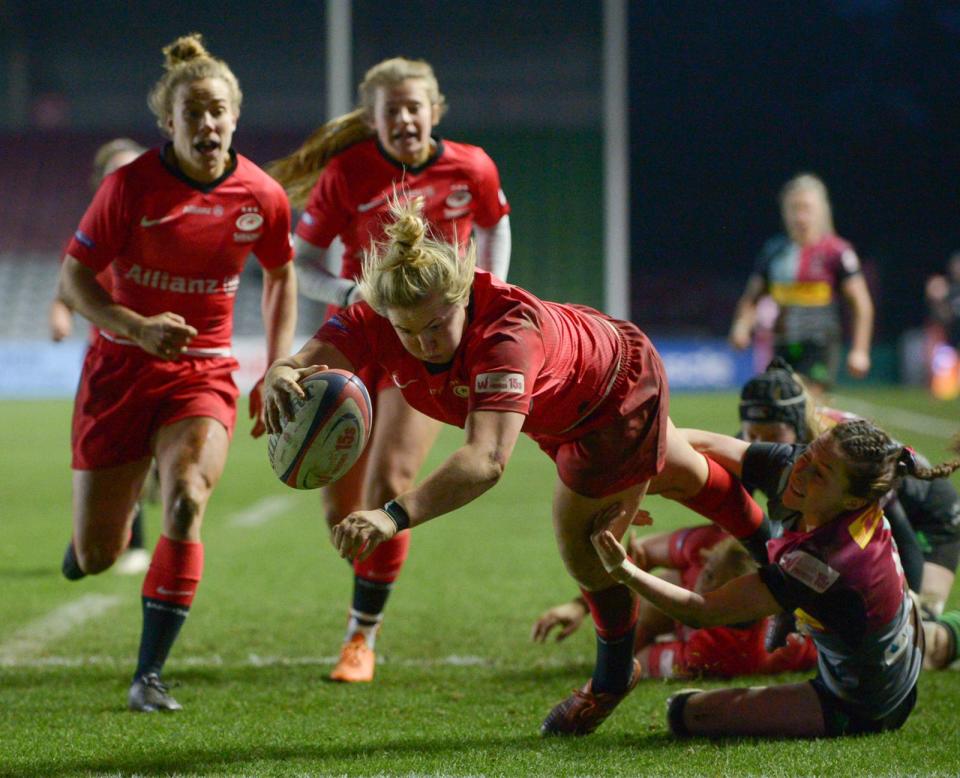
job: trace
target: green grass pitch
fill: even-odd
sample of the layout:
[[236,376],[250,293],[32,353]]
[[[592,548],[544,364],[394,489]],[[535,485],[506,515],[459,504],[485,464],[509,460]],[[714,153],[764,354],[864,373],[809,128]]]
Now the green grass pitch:
[[[554,548],[549,513],[553,465],[524,438],[501,484],[472,505],[415,530],[410,559],[393,594],[378,645],[380,664],[373,685],[345,687],[324,681],[342,638],[350,589],[348,567],[331,549],[319,513],[319,494],[294,492],[277,483],[266,460],[265,445],[238,429],[226,471],[205,519],[206,570],[196,603],[164,673],[186,710],[176,715],[133,715],[123,709],[138,640],[140,580],[107,573],[70,584],[59,576],[59,560],[70,533],[69,408],[68,402],[0,402],[0,776],[175,775],[821,775],[960,774],[960,672],[923,675],[918,707],[900,733],[838,741],[672,740],[665,730],[664,699],[682,683],[644,681],[594,736],[575,740],[542,740],[537,728],[550,707],[589,676],[593,653],[592,630],[584,629],[564,643],[541,646],[529,642],[530,624],[541,611],[574,592]],[[938,462],[944,457],[948,435],[960,422],[957,404],[936,404],[917,390],[855,390],[851,402]],[[731,394],[677,394],[670,412],[677,424],[729,431],[736,427],[735,401]],[[647,501],[659,531],[700,521],[671,503],[653,497]],[[459,441],[460,431],[447,428],[430,458],[434,464]],[[78,601],[97,614],[72,624],[70,613]],[[148,507],[148,536],[159,532],[158,507]]]

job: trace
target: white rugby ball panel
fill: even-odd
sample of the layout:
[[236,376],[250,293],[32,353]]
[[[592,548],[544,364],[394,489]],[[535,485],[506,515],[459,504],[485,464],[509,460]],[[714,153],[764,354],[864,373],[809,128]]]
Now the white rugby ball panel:
[[365,386],[355,375],[342,370],[331,370],[314,374],[301,382],[307,399],[294,398],[294,417],[285,423],[281,433],[269,436],[268,451],[274,472],[286,485],[300,489],[314,489],[332,483],[344,475],[360,456],[366,444],[372,424],[372,405]]

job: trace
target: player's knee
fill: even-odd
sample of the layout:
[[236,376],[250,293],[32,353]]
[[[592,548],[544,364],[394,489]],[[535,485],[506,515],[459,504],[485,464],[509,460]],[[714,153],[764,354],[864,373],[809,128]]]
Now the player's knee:
[[200,517],[206,492],[203,485],[193,483],[187,479],[178,479],[175,485],[173,498],[170,512],[171,526],[167,529],[174,539],[187,539]]
[[563,560],[567,571],[580,588],[590,591],[599,591],[610,587],[614,582],[598,562],[583,559],[564,556]]
[[84,574],[93,575],[103,572],[112,566],[122,551],[122,545],[81,545],[74,548],[77,563]]

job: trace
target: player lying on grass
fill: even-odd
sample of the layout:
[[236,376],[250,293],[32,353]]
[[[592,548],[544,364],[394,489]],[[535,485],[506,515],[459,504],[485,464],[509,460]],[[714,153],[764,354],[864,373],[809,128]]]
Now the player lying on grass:
[[[960,634],[960,611],[943,612],[953,584],[960,554],[960,498],[948,477],[923,480],[906,474],[883,500],[884,513],[890,523],[908,584],[919,596],[927,644],[925,663],[927,669],[945,669],[956,657],[956,648]],[[742,389],[739,410],[741,425],[740,436],[750,442],[767,442],[793,445],[809,443],[820,432],[840,422],[857,419],[854,415],[826,407],[815,407],[802,381],[785,362],[776,358],[764,372],[749,380]],[[775,498],[768,502],[768,512],[775,525],[791,523],[795,516]],[[915,453],[919,467],[930,468],[929,461]],[[708,438],[697,445],[710,456]],[[751,491],[757,486],[748,481],[744,483]],[[782,626],[776,633],[783,635],[788,630]]]
[[[908,473],[922,479],[941,477],[960,467],[960,459],[933,469],[920,468],[911,450],[891,440],[883,431],[863,420],[843,423],[822,434],[794,459],[792,447],[773,444],[753,444],[716,435],[712,451],[725,451],[722,464],[756,484],[783,484],[779,494],[784,506],[799,513],[794,527],[767,544],[771,563],[703,595],[683,589],[643,571],[629,561],[614,534],[601,528],[591,539],[605,567],[616,581],[627,585],[660,610],[689,625],[698,627],[744,622],[791,610],[818,648],[818,673],[810,682],[757,688],[680,692],[668,701],[668,724],[675,735],[802,737],[833,736],[898,729],[916,704],[916,686],[923,659],[923,633],[917,608],[908,592],[891,535],[879,502],[897,479]],[[700,431],[685,431],[694,440]]]
[[[706,676],[723,677],[805,670],[816,665],[816,650],[807,638],[798,636],[771,653],[764,648],[767,620],[762,619],[743,624],[692,629],[662,613],[645,600],[641,600],[635,642],[635,654],[645,678],[665,678]],[[663,568],[658,574],[663,579],[700,594],[709,592],[740,576],[756,570],[757,566],[746,550],[722,529],[713,525],[703,525],[629,540],[629,558],[641,569]],[[552,630],[558,627],[557,640],[563,640],[575,631],[589,612],[585,601],[580,597],[546,611],[534,625],[532,637],[536,642],[545,642]]]
[[547,302],[474,268],[475,250],[428,237],[420,198],[393,203],[387,242],[375,247],[365,258],[360,286],[363,299],[329,320],[296,356],[273,363],[266,380],[265,416],[269,431],[280,432],[283,417],[291,415],[291,397],[304,395],[298,381],[322,365],[353,371],[372,363],[384,367],[409,404],[428,416],[465,428],[466,442],[419,484],[377,510],[354,511],[333,528],[332,539],[342,557],[362,560],[399,532],[464,506],[498,483],[522,430],[556,462],[558,474],[553,501],[553,523],[561,557],[590,606],[597,630],[597,658],[593,678],[554,708],[540,727],[543,734],[580,735],[594,731],[641,677],[632,653],[638,601],[629,589],[610,580],[593,551],[589,535],[602,524],[622,536],[647,490],[681,501],[762,552],[768,529],[761,510],[729,472],[693,450],[668,417],[668,387],[660,358],[646,336],[634,325],[582,306]]

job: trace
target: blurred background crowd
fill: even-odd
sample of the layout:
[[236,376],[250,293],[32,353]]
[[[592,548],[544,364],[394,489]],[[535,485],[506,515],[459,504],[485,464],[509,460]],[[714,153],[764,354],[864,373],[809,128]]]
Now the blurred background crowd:
[[[877,311],[869,381],[929,383],[942,398],[956,397],[960,264],[956,194],[960,171],[960,10],[952,3],[885,0],[826,0],[804,4],[681,3],[651,0],[627,5],[629,137],[630,315],[660,343],[706,343],[723,355],[737,301],[765,240],[782,229],[779,194],[784,182],[803,170],[818,174],[829,190],[836,228],[856,249]],[[159,47],[177,35],[199,27],[215,50],[233,65],[244,91],[244,110],[235,146],[261,165],[292,150],[325,117],[325,3],[278,0],[267,9],[254,2],[135,3],[101,0],[92,6],[43,0],[8,0],[0,5],[0,288],[2,363],[16,368],[25,345],[47,337],[47,314],[59,255],[90,198],[90,161],[99,144],[119,134],[151,147],[163,141],[143,101],[160,65]],[[510,279],[544,297],[603,306],[603,2],[411,1],[400,4],[353,0],[352,80],[385,55],[421,56],[432,63],[451,107],[439,131],[485,148],[496,161],[513,210],[513,256]],[[239,335],[259,332],[258,273],[252,273],[236,313]],[[308,334],[320,315],[304,302],[301,331]],[[745,376],[728,375],[732,387]]]

